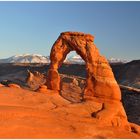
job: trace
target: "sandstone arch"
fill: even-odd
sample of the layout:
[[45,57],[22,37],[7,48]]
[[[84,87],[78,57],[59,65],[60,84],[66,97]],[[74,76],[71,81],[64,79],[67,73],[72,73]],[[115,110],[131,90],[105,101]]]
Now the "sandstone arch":
[[131,130],[127,118],[125,111],[121,102],[121,94],[119,86],[116,81],[113,74],[112,70],[105,57],[100,55],[100,54],[94,43],[94,39],[93,35],[76,32],[62,32],[54,44],[51,50],[50,59],[51,61],[47,76],[47,80],[46,84],[49,89],[60,91],[60,77],[58,71],[58,69],[62,64],[67,55],[70,51],[75,51],[82,57],[86,64],[87,77],[86,80],[86,86],[84,90],[84,97],[86,100],[91,99],[98,102],[102,104],[102,108],[101,108],[96,112],[92,112],[91,116],[96,118],[101,121],[101,125],[111,125],[115,126],[124,127],[124,129]]
[[76,32],[62,32],[54,44],[51,50],[50,58],[51,62],[50,64],[50,68],[48,72],[48,80],[47,84],[48,88],[55,90],[60,90],[60,77],[58,73],[58,68],[61,66],[67,55],[70,51],[76,51],[82,58],[85,61],[86,65],[87,74],[86,85],[84,92],[85,97],[97,97],[110,99],[119,100],[121,99],[121,96],[120,89],[115,79],[112,71],[105,57],[101,56],[99,52],[94,43],[94,39],[93,35]]

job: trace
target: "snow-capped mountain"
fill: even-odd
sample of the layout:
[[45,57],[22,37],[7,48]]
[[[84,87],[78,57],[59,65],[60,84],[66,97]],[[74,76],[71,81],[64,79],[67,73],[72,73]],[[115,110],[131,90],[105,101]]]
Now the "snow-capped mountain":
[[[76,55],[71,57],[70,57],[65,60],[65,63],[76,64],[84,64],[85,63],[83,59],[78,55]],[[129,61],[126,60],[113,58],[109,58],[108,61],[110,64],[115,63],[126,63]]]
[[74,64],[84,64],[85,62],[79,55],[75,55],[75,56],[70,57],[65,60],[65,63]]
[[[15,55],[11,57],[4,59],[0,59],[0,63],[50,63],[49,55],[48,57],[38,54],[22,54],[20,55]],[[69,57],[65,59],[64,63],[73,64],[85,64],[84,60],[78,55],[74,55],[74,56]],[[128,61],[120,59],[110,58],[108,60],[109,63],[127,63]]]
[[5,59],[0,59],[0,63],[49,63],[50,62],[49,57],[47,57],[37,54],[24,54],[20,55],[16,55]]
[[127,63],[128,61],[124,59],[111,58],[109,58],[108,61],[110,64],[113,63]]

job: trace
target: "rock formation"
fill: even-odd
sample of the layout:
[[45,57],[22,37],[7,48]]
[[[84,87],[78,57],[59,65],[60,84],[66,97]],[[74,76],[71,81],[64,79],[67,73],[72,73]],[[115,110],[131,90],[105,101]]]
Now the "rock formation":
[[58,73],[58,68],[61,66],[67,55],[70,51],[75,51],[82,57],[86,64],[87,76],[86,85],[84,93],[85,96],[91,96],[117,100],[121,99],[120,89],[115,79],[112,71],[109,64],[105,57],[101,56],[98,50],[93,42],[94,41],[94,37],[92,35],[88,34],[81,33],[75,32],[66,32],[62,33],[54,44],[51,51],[50,58],[51,62],[49,71],[48,72],[48,80],[47,85],[48,83],[48,88],[55,90],[60,90],[60,77]]
[[82,89],[79,85],[78,82],[79,81],[75,78],[70,79],[70,77],[65,77],[61,79],[60,95],[64,98],[72,102],[73,103],[81,103],[79,102],[83,101],[83,97],[81,93],[82,93]]
[[75,77],[73,80],[73,84],[78,86],[79,84],[77,80],[76,79]]
[[4,85],[0,83],[0,87],[4,87]]
[[31,72],[28,70],[27,73],[28,71],[28,75],[26,79],[26,82],[28,86],[29,87],[33,90],[37,90],[40,86],[44,84],[46,81],[45,75],[38,72],[39,71]]
[[8,84],[8,87],[15,88],[19,88],[21,87],[17,84],[13,84],[15,83],[11,84]]
[[102,103],[102,108],[98,111],[91,114],[94,117],[101,120],[101,123],[104,124],[116,126],[125,127],[126,129],[130,129],[130,125],[128,124],[127,117],[125,113],[124,109],[120,101],[121,99],[121,94],[120,89],[114,77],[112,70],[105,57],[100,55],[100,54],[94,43],[94,39],[93,35],[76,32],[65,32],[60,34],[60,35],[54,44],[51,50],[50,59],[51,60],[50,67],[48,71],[47,81],[46,83],[48,88],[54,90],[60,91],[61,90],[60,81],[60,77],[58,72],[58,68],[61,66],[67,55],[70,51],[76,51],[76,53],[80,55],[85,62],[86,64],[87,77],[86,82],[86,86],[84,90],[84,95],[85,99],[94,99]]
[[47,93],[47,86],[45,85],[43,85],[39,87],[40,88],[36,90],[38,91],[36,92]]

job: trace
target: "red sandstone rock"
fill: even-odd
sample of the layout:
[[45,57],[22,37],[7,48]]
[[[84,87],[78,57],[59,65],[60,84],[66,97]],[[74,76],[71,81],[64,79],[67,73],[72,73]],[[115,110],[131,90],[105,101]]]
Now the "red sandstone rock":
[[[42,94],[33,92],[28,90],[14,88],[10,88],[4,87],[6,88],[0,88],[0,128],[0,138],[8,138],[13,139],[18,138],[24,139],[28,138],[35,139],[59,139],[57,138],[64,139],[94,139],[92,138],[99,139],[104,138],[108,139],[127,138],[129,139],[140,138],[140,135],[137,134],[137,130],[135,129],[131,132],[124,130],[123,127],[115,127],[105,126],[102,120],[97,119],[91,117],[91,113],[96,111],[101,108],[101,104],[94,101],[94,100],[76,104],[73,104],[60,96],[53,90],[48,90],[48,94]],[[111,118],[108,116],[108,120]]]
[[109,64],[105,57],[104,57],[100,55],[98,50],[93,42],[94,38],[93,35],[76,32],[66,32],[62,33],[54,44],[51,51],[50,57],[51,61],[50,68],[48,72],[48,80],[47,84],[50,89],[60,90],[60,77],[58,73],[58,69],[62,64],[66,57],[69,52],[74,50],[85,60],[86,64],[87,75],[87,79],[85,91],[85,96],[91,96],[107,98],[118,100],[122,99],[121,98],[120,89],[115,79],[112,71]]
[[76,79],[75,77],[72,82],[74,85],[78,86],[79,84],[77,80]]
[[4,87],[4,85],[0,83],[0,87]]
[[8,87],[15,88],[20,88],[20,86],[16,84],[8,84]]
[[28,76],[26,80],[28,86],[33,90],[37,90],[40,86],[40,85],[44,85],[44,84],[46,81],[46,77],[42,74],[37,71],[33,72],[33,73],[28,70]]
[[47,82],[47,87],[54,90],[60,90],[60,77],[58,72],[57,69],[49,69],[48,73]]
[[46,93],[47,93],[47,86],[45,85],[41,85],[43,86],[40,86],[38,90],[37,91],[37,92]]
[[51,61],[50,66],[48,73],[47,85],[49,89],[56,90],[61,90],[60,87],[60,77],[58,73],[58,68],[61,66],[67,55],[70,51],[74,51],[82,57],[86,64],[87,76],[86,82],[86,86],[84,92],[84,97],[87,99],[94,97],[97,97],[102,103],[102,109],[94,113],[93,113],[96,118],[101,120],[102,124],[106,123],[115,126],[121,126],[125,127],[130,130],[130,125],[128,124],[127,117],[125,113],[124,109],[120,101],[121,99],[121,94],[119,86],[116,81],[114,77],[114,75],[110,66],[108,62],[105,57],[100,55],[99,51],[96,47],[93,41],[94,41],[94,37],[92,36],[93,35],[76,32],[65,32],[60,34],[60,35],[54,44],[51,51],[50,58]]
[[133,123],[130,123],[131,128],[132,132],[136,133],[140,135],[140,126]]

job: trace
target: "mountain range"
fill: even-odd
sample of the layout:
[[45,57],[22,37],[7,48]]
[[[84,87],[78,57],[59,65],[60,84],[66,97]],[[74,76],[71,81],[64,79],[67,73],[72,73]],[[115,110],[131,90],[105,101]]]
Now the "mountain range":
[[[3,59],[0,59],[0,63],[50,63],[50,61],[49,56],[45,56],[38,54],[22,54],[20,55],[15,55],[11,57]],[[83,64],[85,63],[83,59],[78,55],[74,55],[74,56],[69,57],[65,59],[64,63],[73,64]],[[127,61],[125,60],[113,58],[110,58],[108,59],[109,63],[126,63]]]
[[4,59],[0,59],[0,63],[49,63],[50,62],[49,57],[44,56],[37,54],[22,54],[20,55],[15,55],[11,57]]

